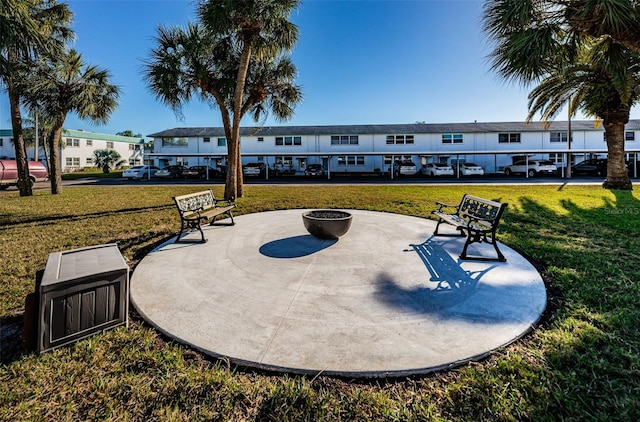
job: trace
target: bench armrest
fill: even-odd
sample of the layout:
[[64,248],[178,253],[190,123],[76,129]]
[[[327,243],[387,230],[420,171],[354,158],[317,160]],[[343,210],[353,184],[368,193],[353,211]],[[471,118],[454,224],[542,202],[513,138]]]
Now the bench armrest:
[[443,208],[452,208],[457,210],[459,209],[459,205],[457,205],[449,204],[438,201],[436,201],[436,205],[438,205],[439,206],[438,211],[442,211]]

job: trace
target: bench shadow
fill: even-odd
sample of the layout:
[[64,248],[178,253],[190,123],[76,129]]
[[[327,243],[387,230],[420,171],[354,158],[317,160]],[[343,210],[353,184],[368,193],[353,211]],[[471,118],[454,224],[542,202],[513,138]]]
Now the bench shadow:
[[331,246],[336,243],[339,239],[320,239],[310,235],[300,235],[287,238],[275,240],[267,243],[263,245],[259,248],[259,252],[263,255],[273,258],[297,258],[307,256],[318,252]]
[[410,244],[411,248],[416,252],[423,262],[429,274],[429,283],[420,286],[408,288],[402,286],[386,274],[381,274],[378,278],[376,295],[383,303],[401,309],[419,313],[439,313],[453,306],[463,302],[473,295],[480,279],[498,265],[491,265],[481,270],[466,270],[460,266],[463,261],[453,259],[449,253],[443,248],[443,243],[432,236],[421,244]]

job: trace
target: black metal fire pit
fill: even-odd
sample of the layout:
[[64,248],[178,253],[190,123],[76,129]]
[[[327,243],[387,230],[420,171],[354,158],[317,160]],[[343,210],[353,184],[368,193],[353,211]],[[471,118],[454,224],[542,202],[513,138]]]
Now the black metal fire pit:
[[348,212],[337,210],[314,210],[305,212],[302,214],[304,225],[308,232],[314,236],[323,239],[336,239],[345,234],[350,228],[352,220],[352,215]]

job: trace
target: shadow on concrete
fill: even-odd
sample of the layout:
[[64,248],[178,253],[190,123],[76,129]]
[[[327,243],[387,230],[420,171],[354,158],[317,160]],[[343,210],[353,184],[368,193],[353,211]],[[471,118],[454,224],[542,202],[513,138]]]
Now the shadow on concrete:
[[454,260],[443,247],[443,243],[437,240],[432,236],[423,243],[410,245],[422,260],[430,275],[429,282],[423,286],[407,288],[400,285],[383,272],[378,278],[378,285],[376,293],[380,300],[388,305],[419,313],[437,313],[465,301],[474,294],[479,280],[497,265],[491,265],[484,269],[474,271],[466,270],[461,267],[461,260]]
[[318,252],[331,246],[336,243],[338,239],[323,240],[310,235],[301,235],[282,239],[274,240],[263,245],[259,248],[259,252],[263,255],[273,258],[297,258],[307,256]]

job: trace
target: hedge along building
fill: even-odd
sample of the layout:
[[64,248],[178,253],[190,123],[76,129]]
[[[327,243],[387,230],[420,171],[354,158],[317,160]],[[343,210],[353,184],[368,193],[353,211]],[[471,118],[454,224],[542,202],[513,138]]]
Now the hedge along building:
[[[607,149],[604,130],[597,121],[571,121],[571,140],[568,144],[568,122],[556,121],[545,124],[517,122],[476,123],[363,125],[246,127],[241,130],[241,148],[243,162],[260,161],[267,163],[270,168],[301,173],[308,164],[321,164],[332,172],[388,172],[393,160],[411,159],[419,166],[432,162],[448,163],[454,165],[458,162],[474,162],[482,166],[486,172],[498,172],[518,158],[531,157],[551,160],[560,167],[565,167],[569,155],[573,164],[588,158],[606,156]],[[170,164],[223,166],[227,152],[223,127],[202,127],[198,128],[175,128],[148,135],[154,139],[154,150],[148,156],[152,163],[161,166]],[[637,155],[640,150],[640,120],[632,120],[626,126],[625,148],[629,161],[637,161]]]
[[[61,136],[60,157],[62,172],[73,172],[85,167],[95,167],[94,151],[105,149],[114,150],[119,153],[125,165],[143,164],[143,150],[144,142],[143,138],[123,136],[91,132],[82,130],[76,130],[64,129]],[[12,130],[0,130],[0,158],[15,159],[15,148],[12,141]],[[38,161],[45,161],[45,154],[41,142],[38,149]],[[34,146],[27,149],[27,155],[30,159],[34,159]]]

